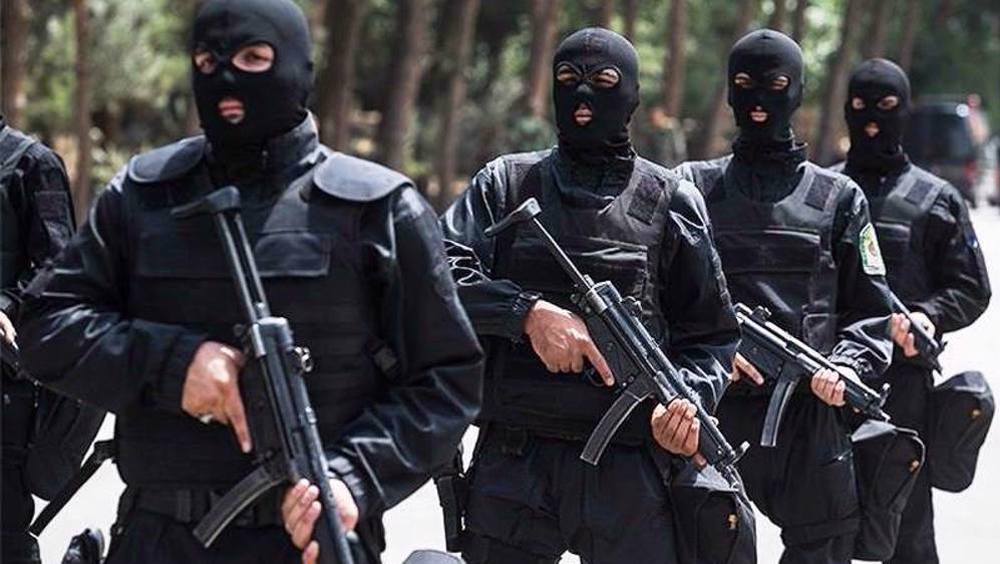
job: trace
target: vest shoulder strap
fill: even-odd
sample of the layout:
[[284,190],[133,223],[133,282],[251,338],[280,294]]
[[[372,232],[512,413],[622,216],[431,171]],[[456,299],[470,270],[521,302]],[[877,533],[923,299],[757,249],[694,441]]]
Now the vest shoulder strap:
[[708,161],[689,162],[683,165],[687,172],[686,176],[702,193],[706,200],[722,183],[727,168],[730,161],[730,156]]
[[0,166],[0,187],[5,186],[8,178],[15,171],[18,164],[24,156],[37,141],[30,137],[16,132],[9,127],[5,127],[0,133]]
[[812,177],[805,196],[805,204],[818,211],[827,211],[837,200],[838,188],[842,187],[847,179],[845,176],[826,170],[807,162],[805,166],[812,168]]
[[673,195],[679,186],[680,178],[665,168],[638,156],[635,161],[633,174],[638,176],[635,192],[626,213],[647,225],[652,225],[657,211],[660,207],[668,205]]
[[880,220],[895,223],[909,224],[917,218],[927,213],[932,207],[944,188],[946,182],[931,175],[914,170],[904,176],[899,186],[886,197],[880,215]]
[[373,162],[332,151],[316,169],[313,181],[318,189],[329,195],[352,202],[370,202],[383,198],[397,189],[407,185],[412,185],[412,181],[401,173]]
[[185,139],[153,150],[135,157],[129,162],[127,169],[128,178],[132,181],[139,184],[149,184],[177,180],[195,168],[204,158],[207,142],[205,136],[198,136]]

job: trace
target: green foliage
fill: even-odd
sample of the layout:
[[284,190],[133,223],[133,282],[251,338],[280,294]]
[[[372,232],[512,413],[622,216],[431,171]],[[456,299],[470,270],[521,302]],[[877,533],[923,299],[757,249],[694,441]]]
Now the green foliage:
[[[196,0],[89,0],[92,30],[91,60],[94,108],[96,173],[106,179],[128,154],[169,141],[183,134],[190,109],[187,33]],[[459,164],[466,175],[499,153],[545,147],[556,141],[550,121],[526,118],[524,99],[532,36],[529,0],[497,2],[482,0],[466,106],[462,110]],[[1000,23],[1000,7],[975,0],[954,0],[952,13],[938,25],[939,0],[921,0],[923,8],[911,75],[915,94],[980,94],[995,126],[1000,124]],[[47,137],[72,132],[75,41],[71,4],[60,0],[32,0],[28,52],[29,67],[27,128]],[[727,52],[740,3],[732,0],[688,1],[687,63],[682,116],[695,131],[723,77]],[[380,111],[389,82],[387,67],[399,47],[396,26],[397,0],[370,0],[357,58],[356,105],[364,116]],[[433,169],[441,80],[440,65],[449,63],[437,55],[444,34],[452,32],[447,0],[433,0],[429,38],[434,46],[418,102],[414,149],[406,168],[416,176],[427,176]],[[842,11],[846,0],[812,0],[807,15],[807,34],[803,43],[807,66],[806,112],[815,112],[826,80],[827,62],[839,45]],[[641,58],[643,109],[660,103],[669,6],[668,0],[640,0],[635,42]],[[559,22],[559,37],[595,21],[597,0],[564,0]],[[903,19],[900,0],[890,21],[889,55],[895,58]],[[637,129],[639,148],[657,146],[662,140],[644,126]],[[753,27],[766,25],[775,0],[762,0]],[[325,58],[326,37],[320,22],[315,22],[318,64]],[[297,0],[313,19],[322,0]],[[374,127],[354,128],[370,138]],[[616,29],[624,28],[620,12],[613,22]],[[789,19],[795,2],[789,1]],[[365,116],[366,124],[378,121]]]

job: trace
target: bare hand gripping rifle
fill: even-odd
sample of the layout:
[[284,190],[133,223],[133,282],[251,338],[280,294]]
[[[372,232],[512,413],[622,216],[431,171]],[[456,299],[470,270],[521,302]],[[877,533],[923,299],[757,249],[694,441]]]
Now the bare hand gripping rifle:
[[940,342],[931,335],[927,328],[914,318],[912,313],[905,305],[895,293],[890,291],[890,295],[892,302],[893,310],[897,313],[904,315],[910,323],[910,333],[914,335],[914,344],[921,358],[939,373],[943,370],[938,357],[944,351],[945,343]]
[[614,434],[639,404],[650,398],[665,406],[677,399],[686,399],[696,406],[700,425],[699,450],[708,463],[712,465],[735,487],[740,483],[735,465],[748,447],[745,443],[738,451],[730,445],[719,429],[715,420],[703,406],[699,397],[687,384],[640,320],[641,304],[632,297],[623,298],[611,281],[596,282],[580,271],[537,218],[541,210],[536,200],[531,197],[504,219],[487,229],[485,234],[491,237],[517,224],[528,223],[571,279],[576,293],[573,300],[583,313],[589,331],[611,367],[619,390],[613,404],[603,416],[587,441],[580,458],[592,465],[597,464]]
[[213,216],[248,323],[236,329],[245,353],[250,361],[240,374],[239,384],[254,448],[255,469],[221,498],[194,529],[194,536],[207,548],[237,515],[275,487],[288,486],[303,478],[319,488],[322,511],[314,532],[314,538],[320,546],[320,561],[325,564],[353,564],[351,553],[339,516],[327,473],[328,465],[303,377],[312,369],[308,351],[296,346],[287,319],[272,316],[240,214],[240,195],[237,188],[229,186],[212,193],[200,200],[172,210],[172,216],[181,219],[201,215]]
[[889,416],[881,409],[888,395],[889,385],[884,385],[880,394],[859,380],[852,378],[842,372],[822,354],[768,320],[771,314],[766,308],[758,307],[754,310],[741,303],[736,305],[737,318],[742,329],[742,340],[738,351],[765,375],[777,380],[765,417],[760,444],[765,447],[774,447],[785,409],[796,387],[801,380],[810,378],[820,369],[828,369],[840,374],[845,386],[844,396],[846,404],[870,419],[889,421]]

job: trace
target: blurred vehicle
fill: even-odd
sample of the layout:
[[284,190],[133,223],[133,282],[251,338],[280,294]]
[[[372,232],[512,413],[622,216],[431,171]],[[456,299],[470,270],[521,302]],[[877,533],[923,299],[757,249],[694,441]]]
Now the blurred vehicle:
[[[970,95],[959,100],[949,97],[924,98],[918,101],[911,113],[903,140],[904,147],[914,163],[947,180],[960,190],[973,208],[982,202],[989,189],[984,187],[983,174],[988,171],[986,149],[990,136],[989,126],[978,95]],[[994,162],[991,154],[988,162]]]

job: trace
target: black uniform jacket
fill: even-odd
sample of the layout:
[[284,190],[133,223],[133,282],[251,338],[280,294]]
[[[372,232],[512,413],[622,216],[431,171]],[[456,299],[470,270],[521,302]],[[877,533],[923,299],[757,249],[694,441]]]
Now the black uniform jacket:
[[[250,240],[254,241],[262,222],[253,220],[253,209],[266,218],[275,200],[260,190],[283,193],[296,188],[286,182],[316,164],[302,155],[323,153],[340,168],[315,173],[315,188],[352,202],[372,202],[390,210],[383,221],[365,227],[386,243],[378,262],[388,283],[376,314],[398,358],[398,371],[378,384],[383,391],[353,420],[345,423],[334,444],[326,444],[330,466],[346,481],[364,517],[373,516],[401,501],[424,483],[435,469],[451,459],[455,447],[480,406],[482,352],[459,301],[446,262],[435,214],[405,177],[374,164],[336,154],[318,144],[316,128],[310,116],[299,128],[270,142],[266,155],[272,164],[263,181],[241,184]],[[136,161],[111,182],[91,211],[88,222],[38,288],[30,288],[23,324],[24,359],[33,374],[53,388],[120,414],[155,410],[180,419],[164,424],[201,434],[213,426],[190,426],[186,421],[195,421],[181,410],[181,392],[189,363],[207,335],[191,327],[136,318],[130,310],[129,283],[141,257],[128,233],[136,227],[125,212],[135,209],[132,191],[161,189],[161,185],[136,183],[137,176],[167,174],[158,166],[172,167],[185,160],[184,151],[196,150],[195,166],[213,166],[209,144],[195,140],[184,144],[171,158],[138,171]],[[379,193],[365,192],[381,178],[403,179]],[[275,308],[274,314],[287,317],[294,332],[298,321],[293,313]],[[194,280],[189,300],[204,295]],[[275,290],[277,282],[265,278],[265,292]],[[321,295],[304,296],[311,303],[322,303]],[[328,348],[344,348],[333,339],[327,336]],[[272,170],[275,165],[290,156],[282,170]],[[321,420],[324,405],[313,401]],[[228,455],[230,461],[240,456],[236,450]],[[203,473],[216,472],[210,464]],[[184,250],[164,249],[176,255]]]
[[[850,175],[860,184],[872,206],[872,217],[877,223],[881,217],[884,200],[898,187],[908,184],[909,177],[941,186],[925,217],[916,219],[910,229],[921,229],[920,248],[912,250],[922,256],[926,272],[915,274],[927,277],[931,291],[921,295],[905,295],[900,291],[907,286],[900,279],[911,274],[906,268],[896,270],[889,265],[888,282],[911,309],[926,313],[940,333],[948,333],[969,326],[987,309],[991,296],[991,287],[980,244],[970,218],[968,208],[960,192],[949,183],[912,164],[907,164],[899,173],[878,177],[857,172],[841,163],[833,169]],[[911,260],[908,269],[922,266]],[[896,250],[887,248],[887,254]]]
[[[3,237],[1,243],[4,258],[2,272],[2,294],[0,298],[0,309],[14,321],[24,288],[41,266],[57,255],[69,241],[75,228],[71,196],[67,176],[61,159],[41,143],[34,143],[20,160],[7,183],[2,211]],[[8,127],[0,116],[0,130]]]

